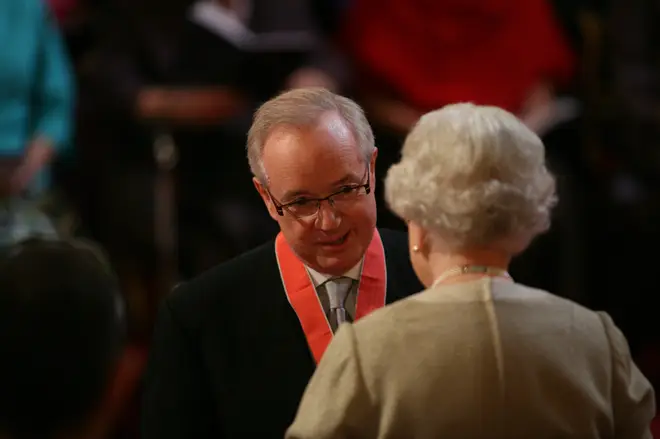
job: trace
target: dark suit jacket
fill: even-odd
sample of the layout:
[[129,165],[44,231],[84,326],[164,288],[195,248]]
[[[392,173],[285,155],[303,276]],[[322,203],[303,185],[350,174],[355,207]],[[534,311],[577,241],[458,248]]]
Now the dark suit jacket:
[[[156,327],[147,375],[142,417],[142,439],[267,438],[281,438],[294,418],[302,394],[315,369],[315,364],[297,316],[291,307],[284,292],[275,255],[274,242],[270,242],[233,260],[219,266],[196,279],[177,288],[163,303]],[[384,245],[387,271],[387,302],[390,303],[422,290],[409,262],[406,235],[398,232],[382,230],[381,237]]]

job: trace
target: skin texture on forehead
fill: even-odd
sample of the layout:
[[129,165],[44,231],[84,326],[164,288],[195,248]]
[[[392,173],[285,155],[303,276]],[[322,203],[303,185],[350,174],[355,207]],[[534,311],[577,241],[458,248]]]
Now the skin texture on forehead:
[[262,157],[264,167],[268,176],[270,190],[274,196],[285,202],[297,194],[321,196],[331,191],[347,177],[359,180],[364,175],[365,165],[353,134],[344,121],[334,113],[327,113],[320,118],[316,126],[304,128],[285,126],[276,127],[267,138]]

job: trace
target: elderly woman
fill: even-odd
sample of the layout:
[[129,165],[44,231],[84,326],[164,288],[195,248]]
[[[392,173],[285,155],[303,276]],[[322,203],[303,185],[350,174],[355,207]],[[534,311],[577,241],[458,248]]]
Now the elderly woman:
[[382,309],[352,325],[342,325],[325,354],[304,395],[296,420],[287,433],[287,438],[515,438],[650,438],[649,425],[655,411],[653,389],[631,360],[626,340],[607,314],[593,312],[565,299],[516,283],[506,271],[513,256],[523,251],[534,237],[549,228],[551,210],[556,200],[554,178],[545,167],[543,142],[513,115],[499,108],[456,103],[425,115],[406,139],[400,162],[392,167],[386,179],[386,197],[392,209],[409,223],[410,256],[417,274],[428,289],[394,305]]

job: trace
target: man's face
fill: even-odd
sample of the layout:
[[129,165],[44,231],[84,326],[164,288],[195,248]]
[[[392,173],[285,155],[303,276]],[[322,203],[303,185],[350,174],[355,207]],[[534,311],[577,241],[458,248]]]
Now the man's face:
[[[275,128],[267,139],[264,147],[262,159],[268,182],[267,188],[254,181],[272,217],[277,221],[287,241],[297,255],[310,267],[322,273],[333,275],[341,275],[359,262],[371,241],[376,223],[376,204],[374,196],[376,150],[369,163],[365,163],[354,136],[343,120],[333,113],[328,113],[319,120],[316,126],[302,129],[284,126]],[[367,183],[368,178],[372,190],[369,194],[363,192],[349,203],[337,203],[333,206],[327,201],[322,201],[315,215],[303,217],[284,207],[282,217],[278,213],[275,203],[284,205],[291,203],[326,197],[336,192]]]

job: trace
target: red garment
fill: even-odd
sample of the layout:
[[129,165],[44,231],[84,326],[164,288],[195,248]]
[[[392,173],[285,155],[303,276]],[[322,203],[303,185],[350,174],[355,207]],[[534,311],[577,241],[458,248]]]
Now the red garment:
[[423,111],[435,109],[445,104],[463,101],[501,106],[511,111],[517,111],[532,87],[544,79],[554,83],[564,81],[571,77],[574,64],[573,57],[546,0],[352,0],[342,32],[342,43],[353,60],[365,86],[379,84],[394,92],[402,100]]

